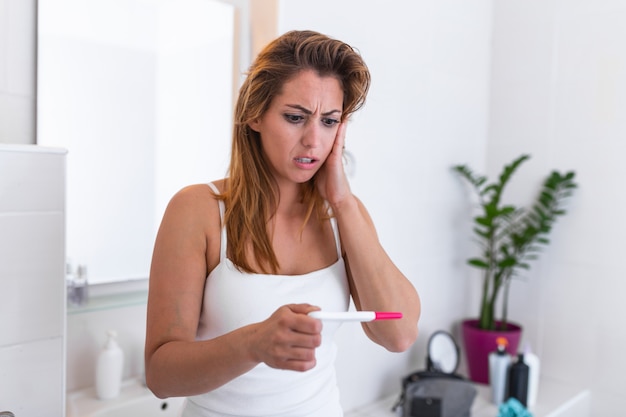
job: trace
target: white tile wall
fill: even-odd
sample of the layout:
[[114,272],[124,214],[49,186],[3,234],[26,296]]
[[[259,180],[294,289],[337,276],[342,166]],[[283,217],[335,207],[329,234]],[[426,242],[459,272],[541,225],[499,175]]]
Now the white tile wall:
[[37,0],[0,0],[0,143],[11,143],[32,144],[36,143],[36,22]]
[[622,378],[626,368],[626,339],[620,321],[626,314],[623,253],[626,224],[623,220],[623,209],[626,198],[622,184],[625,172],[622,155],[626,149],[626,53],[622,40],[626,38],[626,2],[611,0],[532,0],[515,0],[506,2],[496,2],[489,158],[489,171],[493,173],[504,162],[523,151],[533,154],[533,159],[521,171],[508,193],[512,198],[527,202],[542,177],[552,169],[576,170],[580,187],[568,207],[569,214],[555,225],[551,244],[524,282],[514,282],[511,315],[528,326],[525,334],[541,357],[543,373],[554,378],[586,386],[592,391],[591,416],[622,416]]
[[6,71],[7,92],[11,94],[23,95],[34,99],[35,95],[36,53],[36,30],[25,31],[24,28],[36,28],[36,0],[4,0],[6,14],[2,25],[5,29],[6,39],[4,53],[7,62]]
[[[3,153],[2,166],[3,173],[7,173],[0,184],[0,193],[3,197],[0,201],[0,212],[5,213],[30,211],[41,212],[61,212],[65,206],[65,159],[63,151],[32,146],[12,145],[2,145]],[[36,175],[37,171],[42,172],[57,173],[56,175]]]
[[95,382],[95,372],[97,357],[105,342],[107,330],[115,330],[118,335],[118,342],[125,354],[123,378],[139,377],[143,375],[144,367],[144,351],[146,320],[146,305],[134,305],[121,308],[70,314],[67,319],[67,359],[68,363],[67,388],[68,392],[94,386]]
[[7,77],[7,66],[4,62],[8,61],[7,55],[8,33],[7,27],[8,29],[8,0],[0,0],[0,21],[3,25],[0,25],[0,62],[2,62],[2,65],[0,65],[0,91],[6,91],[8,86]]
[[[3,299],[1,308],[3,319],[0,323],[0,341],[2,345],[9,345],[31,341],[43,338],[58,337],[63,333],[65,307],[58,301],[63,298],[64,282],[60,260],[64,259],[64,214],[60,211],[47,213],[25,212],[6,214],[0,213],[0,228],[3,236],[0,240],[0,293],[12,295]],[[1,172],[7,172],[1,167]]]
[[14,345],[7,347],[0,348],[0,403],[3,411],[11,411],[16,416],[24,417],[65,416],[65,391],[62,376],[64,372],[63,349],[64,344],[61,337],[49,339],[41,339],[33,342]]
[[65,346],[65,291],[64,274],[65,252],[65,150],[41,149],[34,145],[0,145],[0,295],[3,299],[0,303],[0,408],[10,411],[19,416],[64,415],[65,372],[64,350]]

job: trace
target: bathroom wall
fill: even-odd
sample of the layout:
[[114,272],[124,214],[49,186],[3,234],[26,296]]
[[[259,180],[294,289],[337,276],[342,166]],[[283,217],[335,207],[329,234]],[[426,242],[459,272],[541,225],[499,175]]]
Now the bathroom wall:
[[64,415],[65,369],[64,355],[65,341],[64,229],[65,224],[65,151],[18,144],[0,144],[0,294],[2,298],[0,305],[0,409],[22,417],[51,415],[60,416]]
[[37,0],[0,0],[0,143],[13,143],[30,144],[35,143],[36,127],[36,85],[35,81],[36,73],[36,10]]
[[626,335],[620,319],[626,316],[626,305],[623,301],[626,285],[623,258],[626,229],[623,213],[626,196],[623,184],[626,173],[623,157],[626,150],[626,23],[626,2],[606,0],[513,0],[505,2],[494,2],[494,42],[491,86],[492,94],[487,170],[494,175],[503,163],[524,152],[532,154],[532,159],[520,168],[519,176],[512,184],[507,198],[522,204],[528,203],[540,180],[553,169],[576,171],[580,187],[568,206],[569,213],[555,225],[551,244],[544,252],[540,261],[523,281],[514,283],[511,316],[524,324],[526,335],[543,359],[543,375],[590,388],[593,396],[591,416],[623,416],[623,376],[626,371]]
[[76,311],[70,312],[67,317],[67,390],[68,392],[95,385],[95,367],[98,353],[106,341],[106,330],[115,330],[118,335],[118,341],[125,354],[124,365],[124,379],[139,377],[143,376],[143,348],[145,337],[145,326],[146,308],[145,303],[136,303],[132,302],[112,308],[96,309],[80,312]]

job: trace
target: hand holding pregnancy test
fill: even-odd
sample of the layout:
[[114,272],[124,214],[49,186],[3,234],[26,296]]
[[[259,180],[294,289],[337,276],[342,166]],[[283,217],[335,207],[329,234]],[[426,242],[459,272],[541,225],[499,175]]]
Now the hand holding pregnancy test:
[[309,316],[320,320],[329,321],[345,321],[366,322],[378,320],[398,319],[402,318],[402,312],[386,312],[364,311],[333,312],[323,311],[314,311],[307,314],[310,315]]

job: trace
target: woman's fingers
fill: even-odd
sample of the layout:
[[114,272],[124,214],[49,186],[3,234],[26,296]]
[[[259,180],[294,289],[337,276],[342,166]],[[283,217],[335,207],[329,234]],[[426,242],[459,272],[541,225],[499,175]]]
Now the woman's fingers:
[[259,324],[262,328],[259,339],[258,352],[261,361],[274,368],[301,371],[307,371],[316,365],[315,349],[321,345],[321,334],[322,326],[320,321],[307,316],[308,312],[320,309],[307,304],[294,304],[279,308],[269,319]]

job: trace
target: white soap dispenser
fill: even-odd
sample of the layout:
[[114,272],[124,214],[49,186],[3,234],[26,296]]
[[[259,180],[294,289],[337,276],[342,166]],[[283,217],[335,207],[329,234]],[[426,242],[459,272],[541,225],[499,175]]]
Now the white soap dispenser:
[[107,333],[107,339],[98,357],[96,368],[96,393],[98,398],[103,400],[112,399],[119,395],[121,387],[124,358],[124,354],[117,342],[117,333],[110,329]]

